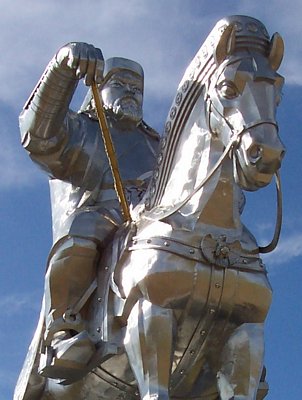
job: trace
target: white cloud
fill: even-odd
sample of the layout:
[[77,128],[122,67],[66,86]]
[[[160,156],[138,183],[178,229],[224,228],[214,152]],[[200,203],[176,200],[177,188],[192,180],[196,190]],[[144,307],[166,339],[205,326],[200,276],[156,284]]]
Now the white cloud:
[[15,293],[7,295],[0,297],[0,308],[2,313],[1,318],[2,318],[8,315],[11,317],[17,314],[22,313],[27,310],[35,311],[35,312],[39,310],[39,301],[37,301],[39,294],[40,296],[40,291],[35,291],[28,293]]
[[280,242],[274,252],[264,256],[265,261],[269,265],[271,270],[275,270],[275,266],[279,266],[283,264],[289,265],[293,261],[298,258],[302,256],[302,232],[294,232],[280,240]]
[[146,74],[147,93],[151,96],[172,97],[184,69],[216,22],[224,15],[238,13],[254,15],[268,24],[269,30],[279,30],[286,38],[287,53],[283,69],[288,77],[289,82],[302,83],[298,67],[302,54],[296,47],[296,39],[301,32],[300,21],[302,6],[297,0],[291,8],[282,0],[271,0],[268,7],[263,7],[262,1],[230,1],[226,6],[219,2],[197,1],[189,0],[185,2],[178,0],[153,1],[129,0],[126,7],[124,0],[111,0],[75,2],[69,7],[59,1],[41,2],[36,0],[20,1],[2,0],[1,8],[0,45],[2,60],[0,67],[0,76],[3,83],[0,94],[1,98],[19,107],[23,102],[42,72],[45,66],[56,50],[68,41],[85,41],[95,44],[103,50],[105,57],[120,55],[135,59],[143,64]]
[[[26,186],[32,186],[38,182],[42,175],[28,158],[20,143],[19,134],[17,124],[17,117],[12,112],[11,116],[12,120],[7,124],[0,121],[1,151],[1,164],[0,173],[1,191],[13,188],[18,188]],[[4,115],[1,111],[0,118]]]
[[1,53],[5,55],[0,66],[0,75],[3,81],[10,83],[2,87],[1,94],[2,98],[14,103],[19,93],[23,98],[29,93],[48,61],[59,47],[69,41],[87,41],[101,47],[106,57],[114,55],[121,55],[136,59],[144,64],[148,78],[150,90],[161,88],[161,96],[166,89],[177,68],[175,49],[183,49],[185,37],[180,41],[179,27],[188,24],[190,15],[189,11],[182,13],[178,12],[180,1],[173,1],[173,8],[170,1],[149,3],[136,0],[127,1],[127,8],[124,2],[118,1],[87,1],[84,7],[82,2],[76,2],[69,8],[56,1],[48,2],[39,2],[32,0],[25,3],[19,0],[12,2],[5,0],[2,5],[2,14],[0,42]]

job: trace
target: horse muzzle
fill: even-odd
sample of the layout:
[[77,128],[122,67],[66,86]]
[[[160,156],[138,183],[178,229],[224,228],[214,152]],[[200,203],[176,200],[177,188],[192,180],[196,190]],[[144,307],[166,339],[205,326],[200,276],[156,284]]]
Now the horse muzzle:
[[271,182],[272,177],[281,166],[282,160],[285,154],[285,148],[279,137],[276,124],[264,123],[253,127],[242,134],[240,142],[234,153],[235,179],[242,189],[250,191],[254,191],[267,185]]

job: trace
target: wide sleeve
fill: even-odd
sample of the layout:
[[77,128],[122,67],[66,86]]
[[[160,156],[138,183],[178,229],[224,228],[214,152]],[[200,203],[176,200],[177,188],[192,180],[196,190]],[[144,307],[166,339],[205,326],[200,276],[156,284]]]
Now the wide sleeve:
[[89,119],[69,110],[69,105],[77,85],[78,81],[72,72],[59,67],[54,58],[47,67],[33,92],[24,107],[19,119],[21,138],[22,144],[29,154],[32,160],[52,178],[56,178],[70,183],[75,186],[84,187],[91,191],[100,181],[101,174],[104,167],[104,153],[97,127],[97,122],[92,123]]

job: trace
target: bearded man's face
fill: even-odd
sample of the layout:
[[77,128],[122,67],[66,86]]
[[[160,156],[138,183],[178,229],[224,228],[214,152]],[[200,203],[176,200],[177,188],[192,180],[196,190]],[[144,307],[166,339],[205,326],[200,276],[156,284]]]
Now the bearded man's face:
[[138,123],[142,120],[143,87],[143,78],[135,73],[127,70],[122,70],[112,75],[112,76],[102,89],[102,97],[105,108],[112,111],[116,115],[118,119],[122,119],[126,121]]

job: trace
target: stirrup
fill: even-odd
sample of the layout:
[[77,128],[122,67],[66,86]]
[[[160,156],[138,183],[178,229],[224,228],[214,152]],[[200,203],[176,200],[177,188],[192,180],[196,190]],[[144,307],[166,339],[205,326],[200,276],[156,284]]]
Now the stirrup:
[[89,371],[87,365],[94,354],[96,350],[95,346],[88,335],[87,331],[83,331],[72,337],[67,339],[54,338],[52,345],[51,345],[45,347],[45,352],[40,354],[40,362],[38,370],[39,374],[45,377],[53,379],[59,379],[61,384],[69,384],[83,378],[87,373]]
[[53,321],[46,327],[46,331],[44,337],[44,346],[50,346],[54,338],[55,334],[61,331],[74,331],[79,333],[85,330],[85,325],[79,313],[75,314],[70,310],[67,310],[61,318],[58,318]]

